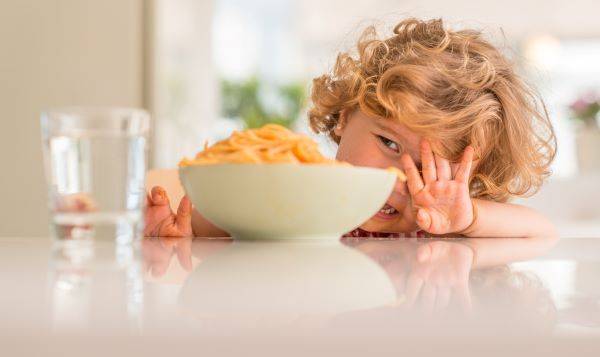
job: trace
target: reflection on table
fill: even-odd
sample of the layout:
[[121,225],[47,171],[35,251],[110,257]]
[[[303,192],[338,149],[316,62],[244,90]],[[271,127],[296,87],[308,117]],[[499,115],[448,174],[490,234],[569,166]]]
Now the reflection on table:
[[534,334],[541,337],[596,336],[600,333],[600,286],[597,278],[600,272],[600,241],[593,239],[564,239],[549,253],[536,259],[510,264],[473,269],[471,252],[465,241],[456,240],[401,239],[391,240],[355,239],[323,241],[234,241],[227,239],[183,238],[149,238],[139,241],[139,247],[97,242],[90,246],[64,245],[58,249],[47,241],[28,239],[0,239],[0,273],[2,288],[0,311],[0,326],[18,335],[27,336],[34,332],[40,336],[104,335],[133,336],[239,336],[303,335],[323,339],[353,336],[389,336],[393,339],[444,337],[471,339],[475,336],[516,337]]

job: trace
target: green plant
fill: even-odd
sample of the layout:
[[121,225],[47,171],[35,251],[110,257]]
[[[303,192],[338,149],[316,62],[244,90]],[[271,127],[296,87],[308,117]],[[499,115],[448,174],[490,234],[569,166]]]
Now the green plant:
[[257,77],[252,77],[243,81],[221,80],[221,112],[224,117],[231,118],[241,118],[248,128],[255,128],[260,127],[268,123],[274,123],[289,127],[299,116],[305,101],[305,91],[303,83],[292,83],[274,87],[275,99],[276,103],[266,104],[262,96],[267,86],[265,83],[261,83]]

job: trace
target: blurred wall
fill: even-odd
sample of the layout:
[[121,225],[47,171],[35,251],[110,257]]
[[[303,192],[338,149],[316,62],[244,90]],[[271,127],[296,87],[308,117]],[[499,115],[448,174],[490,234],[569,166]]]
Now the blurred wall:
[[[153,112],[155,120],[153,164],[152,168],[174,168],[183,156],[194,156],[205,140],[209,139],[212,126],[217,118],[219,107],[219,100],[218,96],[219,84],[214,72],[213,44],[211,39],[214,13],[214,4],[218,0],[154,0],[152,15],[154,32],[152,57],[154,64],[149,75],[153,78],[152,95]],[[240,43],[233,41],[225,45],[236,48],[240,47]],[[243,58],[238,57],[233,60],[243,62]]]
[[143,84],[144,39],[143,28],[144,0],[0,0],[0,162],[2,166],[0,177],[0,236],[47,236],[46,192],[42,165],[39,114],[44,108],[71,105],[142,106],[144,101]]

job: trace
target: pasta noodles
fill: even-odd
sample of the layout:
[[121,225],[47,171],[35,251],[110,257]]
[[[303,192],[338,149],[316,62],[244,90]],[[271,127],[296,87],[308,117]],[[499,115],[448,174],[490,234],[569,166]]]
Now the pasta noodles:
[[[200,152],[192,159],[185,158],[179,163],[179,167],[225,163],[252,163],[256,164],[275,163],[322,164],[350,165],[349,164],[326,158],[320,153],[317,143],[307,136],[295,133],[282,126],[274,124],[268,124],[260,128],[235,132],[228,138],[220,141],[211,146],[205,145],[204,150]],[[405,181],[406,177],[402,171],[396,168],[389,168],[396,174],[400,180]]]
[[180,162],[180,166],[184,166],[221,163],[303,163],[322,164],[335,163],[335,161],[324,157],[319,151],[317,144],[307,136],[296,134],[280,125],[269,124],[257,129],[252,129],[234,133],[227,139],[220,141],[209,147],[206,144],[204,150],[198,153],[193,160],[185,159]]

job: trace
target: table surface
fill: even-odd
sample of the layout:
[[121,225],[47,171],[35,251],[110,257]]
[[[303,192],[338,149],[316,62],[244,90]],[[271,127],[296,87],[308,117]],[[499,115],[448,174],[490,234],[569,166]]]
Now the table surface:
[[[568,344],[575,340],[596,347],[600,337],[600,238],[564,238],[549,253],[532,260],[460,273],[456,260],[442,259],[435,264],[419,264],[416,256],[418,248],[427,242],[410,239],[387,240],[250,242],[197,238],[193,239],[145,238],[137,246],[117,246],[111,242],[98,242],[94,245],[53,244],[49,238],[0,238],[0,313],[1,351],[12,347],[50,355],[66,355],[66,345],[73,354],[98,352],[109,345],[126,355],[130,340],[148,356],[174,350],[173,342],[184,353],[198,344],[224,349],[233,354],[259,352],[255,341],[278,342],[289,353],[304,351],[299,347],[291,350],[289,346],[300,341],[312,341],[307,347],[327,343],[348,348],[346,354],[359,353],[358,341],[380,341],[368,348],[396,348],[399,342],[421,344],[436,338],[439,346],[445,346],[441,341],[468,340],[474,352],[473,341],[487,341],[484,348],[489,352],[490,341],[511,338],[521,341],[525,337]],[[452,249],[462,242],[444,242]],[[553,347],[549,353],[561,351],[559,347]],[[34,337],[38,344],[27,343]]]

